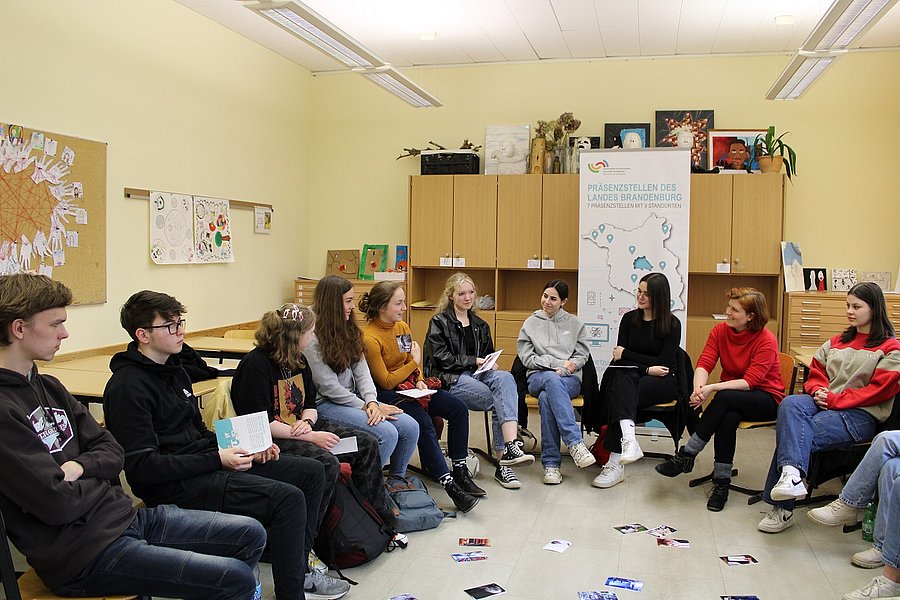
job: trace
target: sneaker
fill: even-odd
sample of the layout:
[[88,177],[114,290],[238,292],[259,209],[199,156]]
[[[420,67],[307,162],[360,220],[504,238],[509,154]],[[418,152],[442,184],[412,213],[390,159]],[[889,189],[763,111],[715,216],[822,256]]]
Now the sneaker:
[[675,455],[662,463],[655,466],[655,470],[662,475],[669,477],[674,477],[683,473],[688,473],[692,471],[694,466],[694,462],[696,457],[686,453],[683,445]]
[[807,489],[801,478],[782,472],[777,484],[770,490],[770,496],[773,500],[778,501],[793,500],[805,497],[807,494]]
[[561,484],[563,479],[559,467],[545,467],[543,479],[543,483],[549,485],[556,485]]
[[884,566],[884,562],[881,550],[873,546],[867,550],[856,553],[851,558],[851,563],[861,568],[870,569],[879,568]]
[[305,598],[308,600],[335,600],[341,598],[349,592],[350,588],[350,584],[346,581],[330,577],[317,571],[311,571],[306,574],[304,588]]
[[592,482],[592,486],[603,489],[612,487],[624,480],[624,468],[621,464],[615,465],[606,464],[601,469],[600,473]]
[[621,455],[619,461],[621,465],[625,465],[630,464],[644,457],[644,455],[636,439],[631,439],[621,438]]
[[842,525],[855,525],[859,520],[859,509],[850,505],[839,498],[825,506],[813,509],[807,512],[807,517],[814,522],[823,525],[831,527]]
[[713,486],[709,493],[707,508],[709,511],[716,512],[722,511],[727,501],[730,489],[730,479],[713,479]]
[[778,533],[792,526],[793,525],[792,512],[779,507],[773,507],[758,524],[758,530],[768,533]]
[[503,487],[509,489],[517,489],[521,488],[521,484],[511,467],[500,464],[496,469],[494,476],[495,480]]
[[882,598],[883,599],[900,597],[900,583],[893,582],[883,576],[877,576],[864,586],[859,589],[844,595],[842,600],[865,600]]
[[572,446],[569,450],[570,454],[579,468],[585,468],[596,463],[596,459],[593,455],[587,448],[583,441],[580,441]]
[[501,466],[509,467],[511,466],[532,464],[534,461],[534,456],[530,454],[526,454],[522,449],[518,442],[506,443],[506,449],[501,457],[499,462]]

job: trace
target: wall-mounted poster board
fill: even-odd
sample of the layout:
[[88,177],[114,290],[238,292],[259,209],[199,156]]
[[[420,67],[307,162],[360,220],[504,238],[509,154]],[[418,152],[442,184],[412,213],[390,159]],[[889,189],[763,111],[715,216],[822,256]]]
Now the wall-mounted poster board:
[[65,284],[73,291],[75,304],[106,303],[106,164],[107,144],[0,122],[0,275],[28,271],[45,274]]

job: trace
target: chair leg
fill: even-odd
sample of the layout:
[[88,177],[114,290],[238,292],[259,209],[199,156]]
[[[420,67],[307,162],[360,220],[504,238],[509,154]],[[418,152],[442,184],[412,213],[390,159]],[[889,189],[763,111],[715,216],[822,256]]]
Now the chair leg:
[[492,442],[490,416],[490,411],[484,411],[484,425],[486,444],[486,450],[476,447],[469,447],[471,451],[484,458],[495,467],[499,465],[498,459],[493,455],[492,448]]
[[[696,487],[712,480],[713,478],[713,473],[711,472],[704,476],[690,480],[689,483],[689,487]],[[729,485],[730,489],[741,492],[741,493],[754,494],[759,491],[742,491],[746,489],[735,485]],[[736,477],[738,474],[738,469],[733,468],[731,472],[731,477]]]

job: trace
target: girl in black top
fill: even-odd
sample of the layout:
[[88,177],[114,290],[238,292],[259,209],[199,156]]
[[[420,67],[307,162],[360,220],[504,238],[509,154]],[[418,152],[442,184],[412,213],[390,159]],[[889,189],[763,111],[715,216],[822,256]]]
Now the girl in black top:
[[650,273],[641,278],[636,292],[637,308],[622,316],[616,346],[613,351],[613,362],[605,372],[601,391],[604,395],[603,402],[609,409],[608,427],[604,447],[611,452],[609,460],[592,483],[595,487],[610,488],[624,479],[624,466],[644,456],[635,436],[635,417],[640,408],[674,400],[676,395],[675,368],[676,355],[681,338],[681,323],[671,312],[671,295],[667,278],[659,273]]

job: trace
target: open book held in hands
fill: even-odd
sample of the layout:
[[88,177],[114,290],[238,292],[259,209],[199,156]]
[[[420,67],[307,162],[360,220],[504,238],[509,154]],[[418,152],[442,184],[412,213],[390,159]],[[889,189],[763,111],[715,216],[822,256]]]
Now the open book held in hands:
[[271,447],[273,443],[267,411],[258,412],[215,421],[214,426],[218,446],[223,449],[239,447],[249,454],[265,451]]
[[498,358],[504,350],[500,349],[486,356],[482,364],[472,375],[477,375],[481,373],[492,369]]

